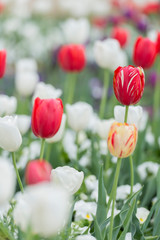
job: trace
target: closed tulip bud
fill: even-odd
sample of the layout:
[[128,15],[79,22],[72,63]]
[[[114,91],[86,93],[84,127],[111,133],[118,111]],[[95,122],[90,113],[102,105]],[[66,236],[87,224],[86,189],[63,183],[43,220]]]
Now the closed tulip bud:
[[111,36],[111,37],[119,41],[119,42],[121,46],[121,47],[125,47],[128,42],[129,38],[129,33],[126,29],[119,27],[115,27],[112,29]]
[[143,94],[145,81],[145,78],[143,69],[140,67],[136,67],[138,68],[128,65],[130,66],[124,67],[119,67],[115,70],[114,74],[113,83],[114,92],[116,97],[118,101],[124,105],[128,105],[135,104],[140,101],[141,98]]
[[59,52],[58,57],[58,61],[60,66],[64,71],[71,72],[78,72],[82,71],[85,66],[86,62],[85,49],[83,45],[79,45],[71,44],[70,45],[66,45],[62,46]]
[[124,123],[120,123],[116,122],[112,124],[108,137],[108,148],[111,154],[116,157],[121,158],[125,158],[131,155],[133,152],[135,148],[137,140],[138,133],[137,129],[134,124],[128,125],[130,124]]
[[52,167],[50,164],[51,163],[45,162],[47,161],[36,159],[38,160],[33,160],[28,162],[25,172],[25,178],[26,182],[28,185],[35,184],[46,181],[50,181],[50,178]]
[[0,78],[2,78],[4,76],[6,67],[6,50],[0,50]]
[[153,42],[148,38],[139,37],[136,41],[134,47],[133,54],[133,58],[134,62],[137,66],[141,66],[143,68],[149,68],[153,65],[156,58],[157,52],[157,50],[156,43]]
[[14,118],[10,116],[6,116],[2,118],[0,118],[0,147],[7,151],[12,152],[17,151],[20,146],[22,142],[22,138],[20,133],[18,127],[17,128],[16,118]]
[[32,114],[31,124],[33,133],[38,137],[45,138],[50,138],[54,136],[56,134],[60,127],[63,113],[63,105],[61,99],[44,99],[36,98],[34,104]]

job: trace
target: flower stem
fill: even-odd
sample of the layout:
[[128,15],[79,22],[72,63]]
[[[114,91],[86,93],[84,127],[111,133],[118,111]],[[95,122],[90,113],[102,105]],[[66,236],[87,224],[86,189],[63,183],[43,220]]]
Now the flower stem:
[[[133,189],[134,181],[134,172],[133,163],[133,159],[131,155],[130,156],[129,158],[130,162],[130,180],[131,184],[130,197],[133,193]],[[125,118],[124,122],[127,122],[128,114],[129,106],[126,106],[125,113]]]
[[129,158],[130,162],[130,168],[131,180],[131,184],[130,197],[133,193],[133,189],[134,181],[134,172],[133,161],[132,156],[131,154]]
[[67,90],[68,100],[67,98],[67,103],[72,104],[73,102],[74,97],[75,87],[76,83],[77,75],[76,73],[73,73],[69,74],[68,84],[66,85],[68,85]]
[[41,140],[41,144],[40,157],[41,162],[43,159],[44,151],[45,143],[45,139],[42,138]]
[[104,83],[102,95],[100,106],[99,115],[100,118],[103,119],[105,111],[105,109],[107,98],[108,93],[109,81],[109,74],[108,70],[104,70]]
[[128,114],[129,106],[126,105],[125,112],[124,124],[125,123],[127,123]]
[[19,174],[16,164],[15,152],[12,152],[12,159],[15,171],[16,171],[16,174],[19,186],[22,193],[24,192],[23,187]]
[[114,212],[116,197],[116,193],[118,182],[119,175],[121,166],[122,159],[120,158],[118,158],[117,161],[117,163],[115,175],[113,186],[113,192],[111,193],[113,201],[112,202],[112,209],[110,223],[109,235],[109,239],[112,240],[113,229],[114,221]]

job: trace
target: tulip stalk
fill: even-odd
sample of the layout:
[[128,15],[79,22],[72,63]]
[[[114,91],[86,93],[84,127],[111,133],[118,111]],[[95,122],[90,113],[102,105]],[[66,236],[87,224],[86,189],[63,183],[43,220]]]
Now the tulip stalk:
[[73,103],[75,88],[76,84],[77,74],[75,73],[70,73],[69,75],[68,73],[68,78],[69,78],[67,82],[67,87],[66,91],[67,99],[67,103],[71,104]]
[[[119,175],[121,166],[122,159],[120,158],[117,159],[117,164],[116,169],[114,181],[112,190],[110,198],[111,196],[112,200],[112,208],[111,215],[110,224],[109,235],[109,239],[112,240],[113,229],[114,219],[114,212],[116,197],[116,193],[118,182]],[[111,200],[110,201],[111,203]]]
[[106,70],[104,72],[104,82],[102,96],[100,105],[99,116],[101,119],[104,117],[105,110],[108,93],[109,81],[109,72],[110,71]]
[[40,157],[41,162],[43,159],[44,151],[45,143],[45,139],[43,137],[41,140],[41,144]]
[[[130,197],[133,193],[133,189],[134,181],[134,173],[133,160],[132,155],[129,156],[130,166],[130,180],[131,184]],[[125,117],[124,122],[127,123],[128,113],[129,107],[130,106],[126,105],[125,113]]]
[[12,152],[12,159],[13,163],[17,178],[20,189],[22,193],[24,192],[23,187],[23,185],[20,178],[18,170],[16,164],[15,152]]

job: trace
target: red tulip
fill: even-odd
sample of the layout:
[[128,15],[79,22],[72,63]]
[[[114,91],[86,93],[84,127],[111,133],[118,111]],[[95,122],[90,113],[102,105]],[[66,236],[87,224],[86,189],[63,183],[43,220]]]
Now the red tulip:
[[125,47],[126,43],[127,44],[129,37],[129,33],[126,29],[119,27],[114,27],[111,33],[111,37],[119,41],[119,42],[121,46],[121,47]]
[[36,184],[45,181],[50,181],[50,178],[52,167],[49,163],[44,160],[43,160],[37,159],[39,160],[33,160],[28,162],[25,172],[25,178],[26,184],[30,185],[32,184]]
[[69,44],[70,45],[66,45],[62,46],[59,52],[58,57],[58,61],[60,66],[64,71],[71,72],[78,72],[82,71],[85,66],[86,62],[85,51],[85,49],[83,45],[79,45]]
[[31,124],[33,133],[38,137],[44,138],[48,138],[52,137],[56,134],[60,127],[63,113],[63,105],[61,99],[44,99],[36,98],[34,104],[32,113],[32,117]]
[[149,39],[149,38],[138,37],[138,38],[135,43],[133,53],[133,57],[134,63],[138,66],[140,66],[144,68],[150,68],[154,63],[156,56],[157,53],[156,44]]
[[115,70],[114,74],[113,83],[114,92],[116,97],[118,101],[124,105],[128,105],[135,104],[141,99],[143,93],[145,81],[144,72],[142,68],[140,67],[136,67],[138,68],[128,65],[130,66],[124,67],[119,67]]
[[0,78],[2,78],[4,76],[6,67],[6,50],[1,50],[0,53]]

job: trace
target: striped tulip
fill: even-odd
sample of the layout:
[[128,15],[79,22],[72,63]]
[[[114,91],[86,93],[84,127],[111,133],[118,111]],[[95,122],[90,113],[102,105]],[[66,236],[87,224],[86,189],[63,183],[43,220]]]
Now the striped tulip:
[[119,67],[115,70],[114,74],[113,83],[114,92],[117,99],[121,104],[126,105],[133,105],[139,102],[143,94],[144,89],[145,79],[144,72],[142,67],[134,67],[130,65],[129,66],[123,67]]
[[111,154],[116,157],[121,158],[125,158],[131,155],[133,152],[135,148],[137,140],[138,134],[138,132],[136,127],[134,124],[120,123],[116,122],[112,124],[108,137],[108,148]]

